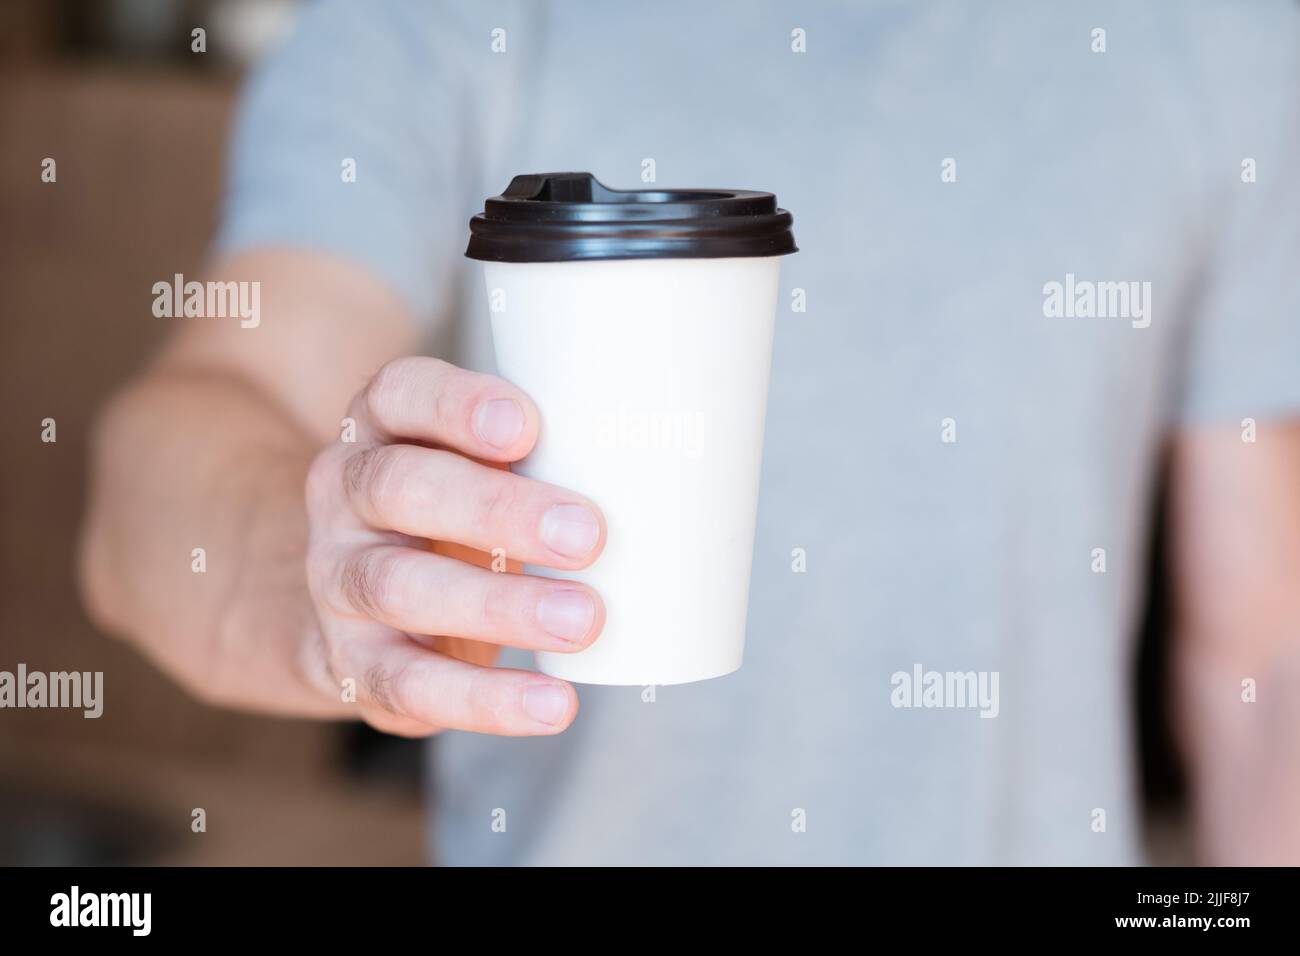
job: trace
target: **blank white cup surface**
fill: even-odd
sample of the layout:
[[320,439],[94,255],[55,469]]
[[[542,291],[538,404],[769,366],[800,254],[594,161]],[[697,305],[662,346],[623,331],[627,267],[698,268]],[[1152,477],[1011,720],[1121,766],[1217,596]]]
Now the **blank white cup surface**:
[[742,662],[779,272],[779,257],[710,259],[644,259],[525,263],[484,262],[498,374],[525,390],[541,411],[541,432],[536,448],[513,471],[585,494],[601,508],[608,526],[606,549],[590,568],[573,573],[529,566],[528,573],[583,581],[599,591],[608,612],[604,631],[592,646],[574,654],[538,652],[539,670],[574,682],[622,685],[676,684],[717,677],[738,669]]

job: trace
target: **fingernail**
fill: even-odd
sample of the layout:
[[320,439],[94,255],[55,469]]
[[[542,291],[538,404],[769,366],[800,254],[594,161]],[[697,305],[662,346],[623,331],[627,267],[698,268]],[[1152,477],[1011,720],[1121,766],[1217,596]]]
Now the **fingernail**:
[[518,403],[512,399],[496,399],[481,403],[476,414],[476,429],[480,438],[487,443],[498,448],[507,448],[517,440],[525,425],[524,413]]
[[554,636],[570,642],[580,641],[590,632],[595,616],[595,604],[585,591],[569,589],[553,591],[544,596],[537,605],[537,618],[543,629]]
[[599,539],[600,527],[596,516],[586,506],[575,504],[562,504],[554,506],[546,512],[542,520],[540,534],[543,543],[556,552],[571,558],[583,558],[593,549]]
[[524,693],[524,711],[530,719],[548,725],[556,725],[562,722],[569,709],[569,699],[567,693],[560,687],[548,684],[530,686]]

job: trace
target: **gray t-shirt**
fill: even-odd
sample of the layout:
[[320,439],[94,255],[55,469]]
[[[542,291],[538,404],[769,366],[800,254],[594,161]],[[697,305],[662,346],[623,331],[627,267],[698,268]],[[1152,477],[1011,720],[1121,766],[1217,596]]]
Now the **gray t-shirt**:
[[[793,214],[800,253],[784,259],[744,668],[724,679],[667,688],[582,687],[577,723],[560,737],[511,739],[448,732],[432,747],[433,855],[446,863],[1128,863],[1142,860],[1133,713],[1134,644],[1157,465],[1171,428],[1300,412],[1300,17],[1294,4],[613,3],[411,3],[319,3],[252,81],[238,127],[221,248],[280,242],[350,255],[395,285],[425,319],[456,317],[462,363],[492,369],[479,264],[462,259],[469,216],[519,172],[589,170],[613,187],[636,187],[651,167],[659,185],[770,189]],[[343,182],[343,160],[355,160],[356,182]]]

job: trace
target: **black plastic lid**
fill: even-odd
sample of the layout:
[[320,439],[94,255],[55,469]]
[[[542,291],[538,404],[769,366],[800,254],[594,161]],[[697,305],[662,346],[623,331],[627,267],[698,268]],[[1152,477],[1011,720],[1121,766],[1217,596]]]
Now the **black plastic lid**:
[[605,259],[761,257],[795,253],[791,213],[777,207],[774,194],[754,191],[697,189],[630,191],[608,189],[588,172],[563,172],[515,176],[502,195],[486,200],[484,212],[471,218],[467,258],[490,261],[533,262]]

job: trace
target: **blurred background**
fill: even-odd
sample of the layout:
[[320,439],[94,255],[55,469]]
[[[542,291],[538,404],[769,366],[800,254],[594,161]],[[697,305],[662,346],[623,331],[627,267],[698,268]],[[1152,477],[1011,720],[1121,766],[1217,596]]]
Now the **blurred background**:
[[[3,293],[0,347],[4,464],[0,479],[0,669],[103,671],[107,708],[98,720],[74,710],[0,709],[0,864],[420,864],[423,860],[417,744],[350,726],[257,718],[213,710],[190,700],[124,644],[95,632],[80,608],[72,571],[83,496],[86,435],[100,401],[147,357],[167,325],[151,320],[149,290],[156,276],[198,270],[217,216],[225,140],[242,74],[293,23],[301,4],[290,0],[4,0],[0,7],[0,284]],[[40,182],[43,158],[56,158],[58,188]],[[191,30],[206,26],[207,53],[193,54]],[[41,443],[41,420],[56,419],[57,442]],[[207,832],[191,832],[192,810],[206,810]]]
[[[0,710],[0,864],[415,864],[423,862],[417,744],[349,726],[258,718],[213,710],[189,699],[125,645],[95,632],[80,608],[73,575],[75,541],[83,498],[85,437],[101,400],[148,356],[167,326],[151,320],[151,286],[158,276],[198,270],[217,218],[226,137],[242,76],[292,25],[304,5],[296,0],[5,0],[0,5],[0,279],[4,305],[0,347],[4,468],[0,473],[0,669],[104,671],[107,709],[97,721],[70,710]],[[1139,676],[1143,770],[1152,851],[1156,862],[1183,862],[1181,774],[1164,719],[1164,587],[1154,570]],[[44,157],[57,159],[58,189],[39,180]],[[57,443],[41,443],[41,421],[57,421]],[[207,832],[191,832],[192,810],[206,810]],[[205,28],[206,53],[193,52],[195,28]],[[1151,535],[1154,569],[1162,538],[1158,526]]]

